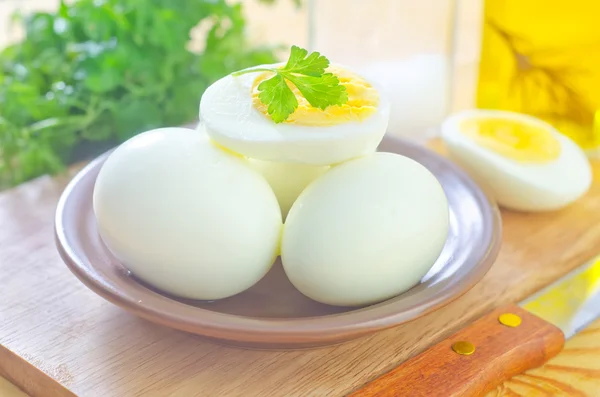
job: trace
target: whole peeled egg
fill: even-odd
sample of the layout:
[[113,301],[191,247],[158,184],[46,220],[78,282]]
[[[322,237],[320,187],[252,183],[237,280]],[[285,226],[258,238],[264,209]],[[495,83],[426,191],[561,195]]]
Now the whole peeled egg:
[[264,161],[253,159],[248,159],[250,166],[266,178],[273,190],[278,200],[284,220],[287,215],[294,202],[301,193],[310,183],[328,170],[331,166],[317,166],[293,163],[284,163]]
[[[228,75],[220,79],[207,88],[200,101],[199,117],[209,136],[220,145],[239,154],[258,160],[282,163],[294,163],[323,166],[339,163],[374,152],[385,134],[389,120],[390,102],[370,81],[340,65],[332,65],[326,71],[336,75],[348,94],[348,102],[342,105],[332,105],[323,110],[312,106],[294,85],[288,84],[299,105],[287,120],[276,124],[268,113],[268,108],[259,98],[258,85],[275,74],[269,71],[244,74],[238,76]],[[257,69],[277,68],[282,64],[257,65]]]
[[533,116],[500,110],[469,110],[451,116],[442,124],[442,138],[451,158],[469,173],[480,185],[484,186],[500,205],[506,208],[523,211],[548,211],[563,208],[576,200],[588,191],[592,182],[591,166],[583,150],[572,141],[549,124]]
[[393,297],[415,286],[435,263],[444,246],[449,231],[449,211],[447,199],[441,185],[430,171],[414,160],[397,154],[378,152],[334,167],[310,184],[300,195],[289,212],[283,231],[281,253],[284,270],[293,285],[306,296],[322,303],[343,306],[356,306],[374,303]]
[[93,207],[101,237],[107,247],[121,263],[137,277],[160,290],[184,298],[208,300],[220,299],[237,294],[252,286],[266,274],[276,259],[282,226],[281,213],[274,193],[262,176],[248,167],[245,160],[221,150],[211,143],[204,133],[186,128],[162,128],[142,133],[125,142],[112,152],[103,165],[96,180],[93,196]]

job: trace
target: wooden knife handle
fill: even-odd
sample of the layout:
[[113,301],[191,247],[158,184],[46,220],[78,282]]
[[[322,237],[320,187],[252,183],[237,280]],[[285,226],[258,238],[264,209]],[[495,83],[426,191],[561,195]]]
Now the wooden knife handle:
[[[560,329],[536,316],[514,305],[497,309],[446,339],[350,394],[351,397],[382,397],[386,396],[427,397],[474,397],[482,395],[513,376],[532,368],[538,367],[560,352],[564,344],[564,336]],[[469,342],[475,347],[471,355],[459,354],[453,350],[453,345],[460,341]],[[516,314],[521,320],[520,325],[511,327],[500,323],[500,316],[506,313]],[[470,345],[464,343],[462,351],[468,353]],[[508,316],[502,316],[503,321]],[[455,347],[460,351],[460,345]],[[512,320],[519,320],[513,316]]]

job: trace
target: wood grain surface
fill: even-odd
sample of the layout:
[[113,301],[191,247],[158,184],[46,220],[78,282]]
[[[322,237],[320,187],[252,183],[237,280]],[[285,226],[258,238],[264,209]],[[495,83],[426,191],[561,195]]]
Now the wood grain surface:
[[[598,396],[600,388],[600,319],[568,341],[559,355],[542,366],[522,374],[517,375],[488,393],[485,397],[522,397],[541,396],[545,397],[558,396],[567,396],[590,397]],[[0,397],[28,397],[25,393],[0,376]]]
[[[504,211],[503,247],[496,263],[484,279],[467,294],[443,309],[410,323],[343,345],[308,351],[271,352],[244,350],[215,345],[190,335],[151,324],[129,314],[101,299],[78,282],[58,257],[52,237],[53,216],[57,200],[68,178],[43,178],[0,194],[0,345],[4,346],[0,358],[2,373],[34,396],[97,396],[101,397],[156,396],[337,396],[346,394],[389,370],[499,305],[516,302],[548,284],[597,254],[600,246],[600,163],[594,163],[595,181],[589,193],[575,204],[561,211],[538,214],[528,214]],[[32,367],[38,368],[57,382],[51,387],[23,375],[24,370]]]
[[[413,358],[386,374],[354,392],[350,397],[388,397],[401,396],[424,397],[478,397],[494,388],[504,381],[529,369],[536,368],[560,352],[564,344],[564,336],[561,331],[553,325],[514,305],[506,305],[495,310]],[[500,314],[516,314],[523,322],[518,326],[510,328],[499,321]],[[471,343],[475,351],[467,351],[468,355],[459,354],[453,350],[453,343]]]
[[564,349],[560,354],[542,366],[513,377],[492,391],[485,395],[485,397],[526,397],[549,396],[590,397],[600,396],[600,321],[597,321],[566,342]]

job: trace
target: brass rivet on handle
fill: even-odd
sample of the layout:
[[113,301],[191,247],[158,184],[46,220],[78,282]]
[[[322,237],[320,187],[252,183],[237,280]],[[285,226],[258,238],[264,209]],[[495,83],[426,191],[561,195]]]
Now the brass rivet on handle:
[[469,355],[473,354],[475,350],[475,346],[470,342],[466,341],[457,341],[459,342],[455,342],[452,346],[452,350],[459,354],[464,355]]
[[512,313],[504,313],[499,316],[499,322],[504,325],[508,327],[517,327],[522,323],[522,319],[517,315]]

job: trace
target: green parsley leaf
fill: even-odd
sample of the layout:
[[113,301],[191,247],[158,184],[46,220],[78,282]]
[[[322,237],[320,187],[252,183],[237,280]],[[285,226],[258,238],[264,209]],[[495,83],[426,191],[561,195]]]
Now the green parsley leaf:
[[280,123],[289,117],[289,115],[293,113],[298,106],[298,103],[296,98],[285,82],[284,77],[280,74],[276,74],[275,76],[260,83],[257,89],[260,91],[259,98],[264,104],[268,105],[268,113],[276,123]]
[[291,49],[290,56],[287,63],[283,69],[285,72],[301,74],[309,76],[318,77],[325,73],[325,69],[330,66],[329,60],[324,56],[317,52],[314,52],[308,55],[308,51],[297,46],[292,46]]
[[263,104],[267,105],[269,114],[275,123],[280,123],[286,120],[298,107],[298,102],[287,82],[295,85],[302,95],[309,103],[313,107],[324,110],[328,107],[334,105],[344,105],[349,99],[345,88],[334,74],[325,72],[330,63],[326,57],[317,52],[309,54],[307,50],[292,45],[289,58],[285,66],[277,68],[264,68],[260,67],[246,69],[233,73],[234,76],[255,72],[266,71],[276,73],[273,77],[260,83],[258,87],[259,92],[259,98]]
[[330,73],[324,73],[319,77],[305,76],[299,76],[285,73],[286,78],[293,83],[312,106],[324,110],[331,105],[341,105],[347,102],[348,96],[345,88],[334,74]]

